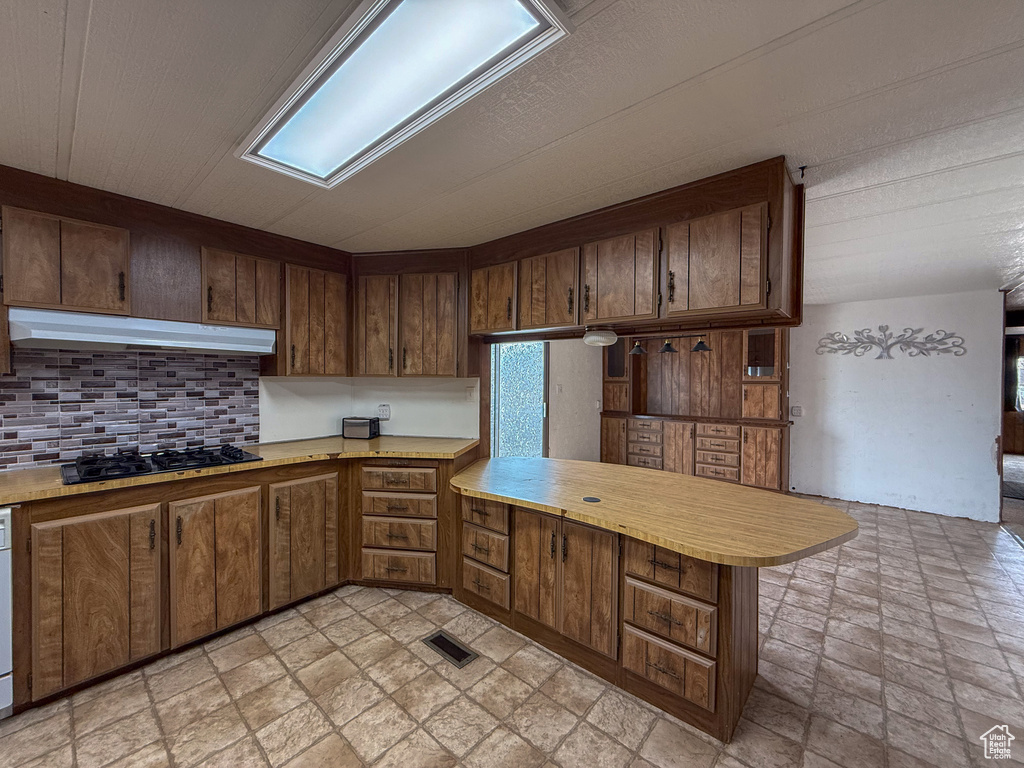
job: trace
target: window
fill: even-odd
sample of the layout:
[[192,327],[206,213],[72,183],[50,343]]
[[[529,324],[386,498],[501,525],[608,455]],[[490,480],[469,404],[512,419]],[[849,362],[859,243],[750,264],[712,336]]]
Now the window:
[[547,389],[548,367],[547,343],[543,342],[520,342],[491,345],[491,456],[541,457],[547,455]]
[[550,0],[366,0],[242,144],[241,158],[329,188],[358,171],[568,34],[569,23]]

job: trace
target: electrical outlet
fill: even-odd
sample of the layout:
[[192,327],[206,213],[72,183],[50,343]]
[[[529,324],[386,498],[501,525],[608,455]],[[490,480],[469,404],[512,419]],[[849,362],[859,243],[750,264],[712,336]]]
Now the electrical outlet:
[[803,410],[802,406],[798,405],[793,405],[790,410],[793,417],[799,417],[803,416]]
[[475,388],[471,386],[465,388],[465,400],[468,402],[475,402]]
[[377,408],[377,418],[383,421],[391,419],[391,408],[389,404],[380,404]]

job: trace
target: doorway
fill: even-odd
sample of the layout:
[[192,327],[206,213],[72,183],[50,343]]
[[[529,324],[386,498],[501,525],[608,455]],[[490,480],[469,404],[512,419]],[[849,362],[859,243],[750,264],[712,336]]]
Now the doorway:
[[548,344],[544,342],[513,342],[491,344],[491,457],[544,457],[548,455]]

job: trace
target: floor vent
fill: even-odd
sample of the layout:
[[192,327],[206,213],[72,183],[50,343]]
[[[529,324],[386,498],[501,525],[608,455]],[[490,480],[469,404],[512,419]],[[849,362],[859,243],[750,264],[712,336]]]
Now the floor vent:
[[477,658],[478,654],[461,643],[446,632],[439,631],[422,640],[425,644],[455,666],[461,669]]

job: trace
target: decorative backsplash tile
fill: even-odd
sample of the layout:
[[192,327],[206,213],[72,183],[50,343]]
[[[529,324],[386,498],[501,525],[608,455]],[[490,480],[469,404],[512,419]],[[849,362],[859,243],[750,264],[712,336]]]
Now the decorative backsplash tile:
[[0,377],[0,469],[70,461],[83,453],[106,452],[138,447],[142,451],[186,448],[227,443],[251,444],[259,441],[258,358],[166,353],[161,351],[96,352],[14,349],[12,362],[16,374]]

